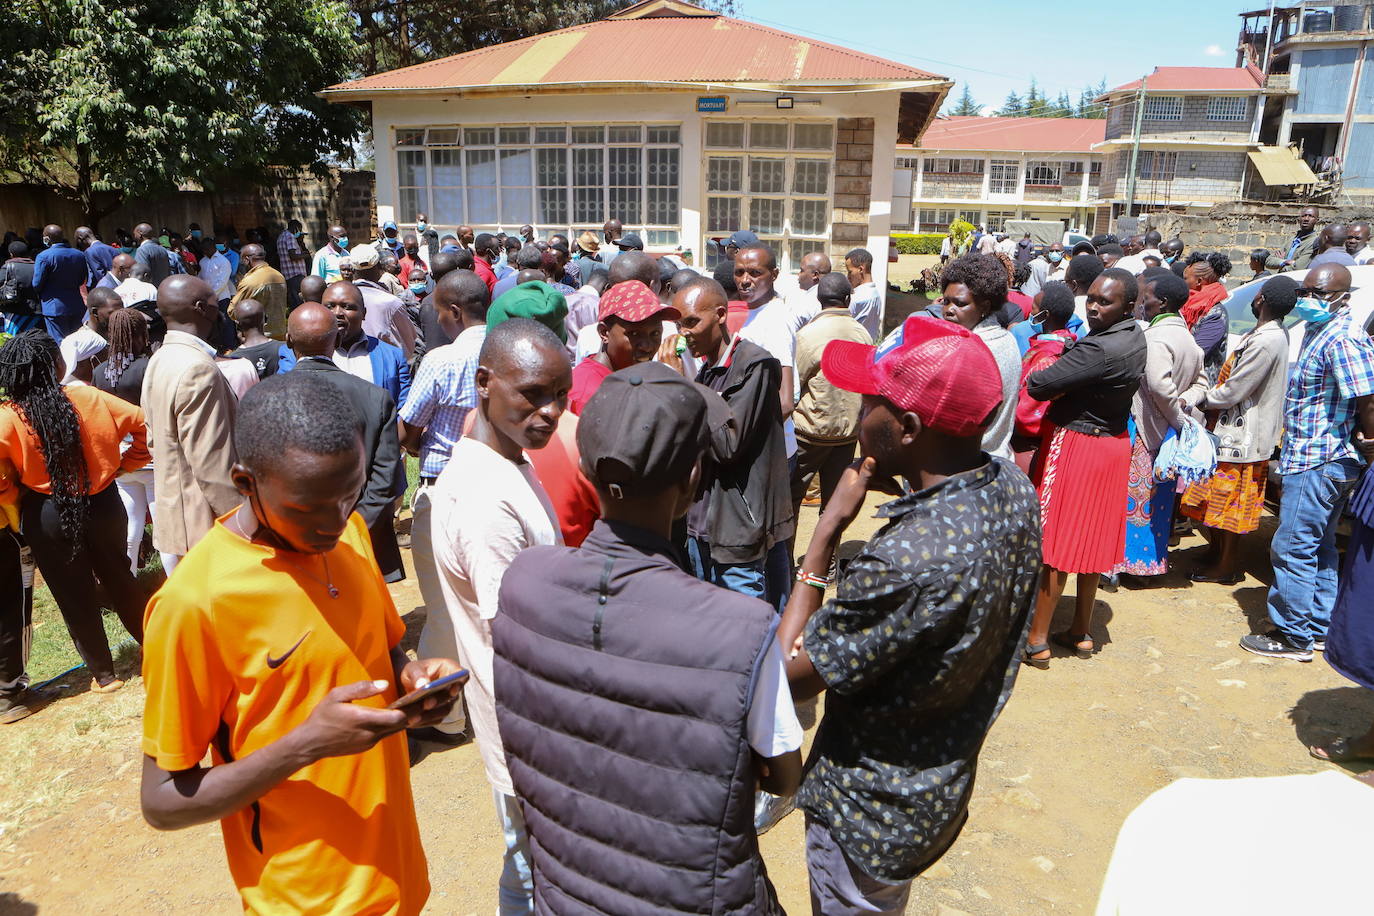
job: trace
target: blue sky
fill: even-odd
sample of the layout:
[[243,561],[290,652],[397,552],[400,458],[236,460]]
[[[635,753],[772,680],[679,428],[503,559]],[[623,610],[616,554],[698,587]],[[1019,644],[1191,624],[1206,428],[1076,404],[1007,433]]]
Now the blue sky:
[[1071,4],[1039,4],[1022,0],[852,0],[737,0],[741,18],[881,56],[949,77],[957,83],[950,95],[956,98],[966,81],[985,114],[1000,106],[1009,91],[1023,92],[1032,75],[1051,97],[1066,89],[1075,101],[1081,88],[1105,78],[1109,87],[1125,83],[1161,66],[1233,66],[1241,12],[1266,6],[1253,0],[1153,0],[1143,4],[1076,8]]

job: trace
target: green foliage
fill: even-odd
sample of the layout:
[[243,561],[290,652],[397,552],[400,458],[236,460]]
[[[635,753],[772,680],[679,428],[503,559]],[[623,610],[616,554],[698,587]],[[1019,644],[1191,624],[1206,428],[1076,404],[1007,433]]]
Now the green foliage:
[[900,255],[939,255],[944,234],[938,233],[922,233],[920,234],[894,234],[892,237]]
[[1008,95],[1001,108],[994,113],[998,116],[1011,117],[1019,116],[1023,116],[1025,111],[1025,104],[1020,95],[1013,90]]
[[97,219],[96,192],[115,191],[106,213],[124,196],[161,195],[192,182],[210,189],[236,179],[254,180],[272,166],[322,168],[325,159],[347,155],[364,122],[358,110],[326,103],[313,93],[353,74],[355,62],[353,23],[344,0],[190,0],[176,5],[139,0],[123,4],[100,4],[92,0],[10,0],[6,29],[0,31],[0,122],[9,126],[0,141],[0,159],[22,179],[53,185],[82,203],[89,220]]
[[958,219],[949,225],[949,231],[953,238],[954,246],[958,249],[963,249],[966,245],[975,229],[971,223],[962,219]]
[[976,103],[971,94],[969,87],[966,83],[960,96],[948,113],[953,116],[979,116],[985,106]]
[[[1024,96],[1014,91],[1010,92],[1003,104],[994,114],[1006,117],[1045,117],[1105,118],[1106,106],[1102,103],[1097,103],[1092,100],[1105,93],[1107,88],[1105,78],[1095,86],[1085,87],[1080,93],[1076,104],[1067,91],[1061,91],[1054,99],[1048,98],[1033,77]],[[954,114],[962,113],[954,110]]]

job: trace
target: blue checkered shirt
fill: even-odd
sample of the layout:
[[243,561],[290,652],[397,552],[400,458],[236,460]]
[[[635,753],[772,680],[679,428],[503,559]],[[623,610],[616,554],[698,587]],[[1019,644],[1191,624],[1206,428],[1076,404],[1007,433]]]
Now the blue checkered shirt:
[[463,330],[454,342],[437,348],[426,354],[411,385],[409,395],[398,416],[410,427],[424,427],[420,452],[420,476],[437,477],[446,465],[456,443],[461,439],[467,414],[478,404],[475,376],[479,353],[486,336],[485,324]]
[[1325,324],[1315,327],[1309,325],[1304,335],[1301,351],[1291,377],[1284,407],[1284,438],[1279,467],[1280,474],[1295,474],[1341,458],[1361,458],[1353,442],[1357,418],[1355,399],[1374,394],[1374,344],[1346,308]]

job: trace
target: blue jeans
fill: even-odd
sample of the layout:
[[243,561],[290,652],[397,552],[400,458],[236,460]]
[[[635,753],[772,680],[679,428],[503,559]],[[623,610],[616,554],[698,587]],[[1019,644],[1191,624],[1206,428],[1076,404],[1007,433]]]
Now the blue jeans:
[[518,799],[493,788],[493,796],[505,843],[502,872],[499,881],[499,916],[521,916],[533,913],[533,887],[528,834]]
[[1274,583],[1268,595],[1268,612],[1271,620],[1287,642],[1299,649],[1310,649],[1315,639],[1325,639],[1337,593],[1339,564],[1335,542],[1336,528],[1342,511],[1365,466],[1360,461],[1343,457],[1308,470],[1284,476],[1279,525],[1271,543],[1271,560],[1274,571]]
[[710,544],[703,538],[688,536],[687,551],[692,573],[699,579],[736,592],[765,600],[766,590],[765,563],[763,559],[743,564],[719,564],[710,557]]

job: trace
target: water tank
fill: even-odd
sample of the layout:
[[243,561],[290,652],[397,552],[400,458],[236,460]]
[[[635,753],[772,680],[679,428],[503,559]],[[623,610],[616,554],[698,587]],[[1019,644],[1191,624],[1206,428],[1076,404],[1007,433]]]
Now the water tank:
[[1364,27],[1364,12],[1367,7],[1363,5],[1342,5],[1334,7],[1334,30],[1339,31],[1361,31]]
[[1317,10],[1306,13],[1303,19],[1303,32],[1307,33],[1332,31],[1332,12],[1325,10]]

